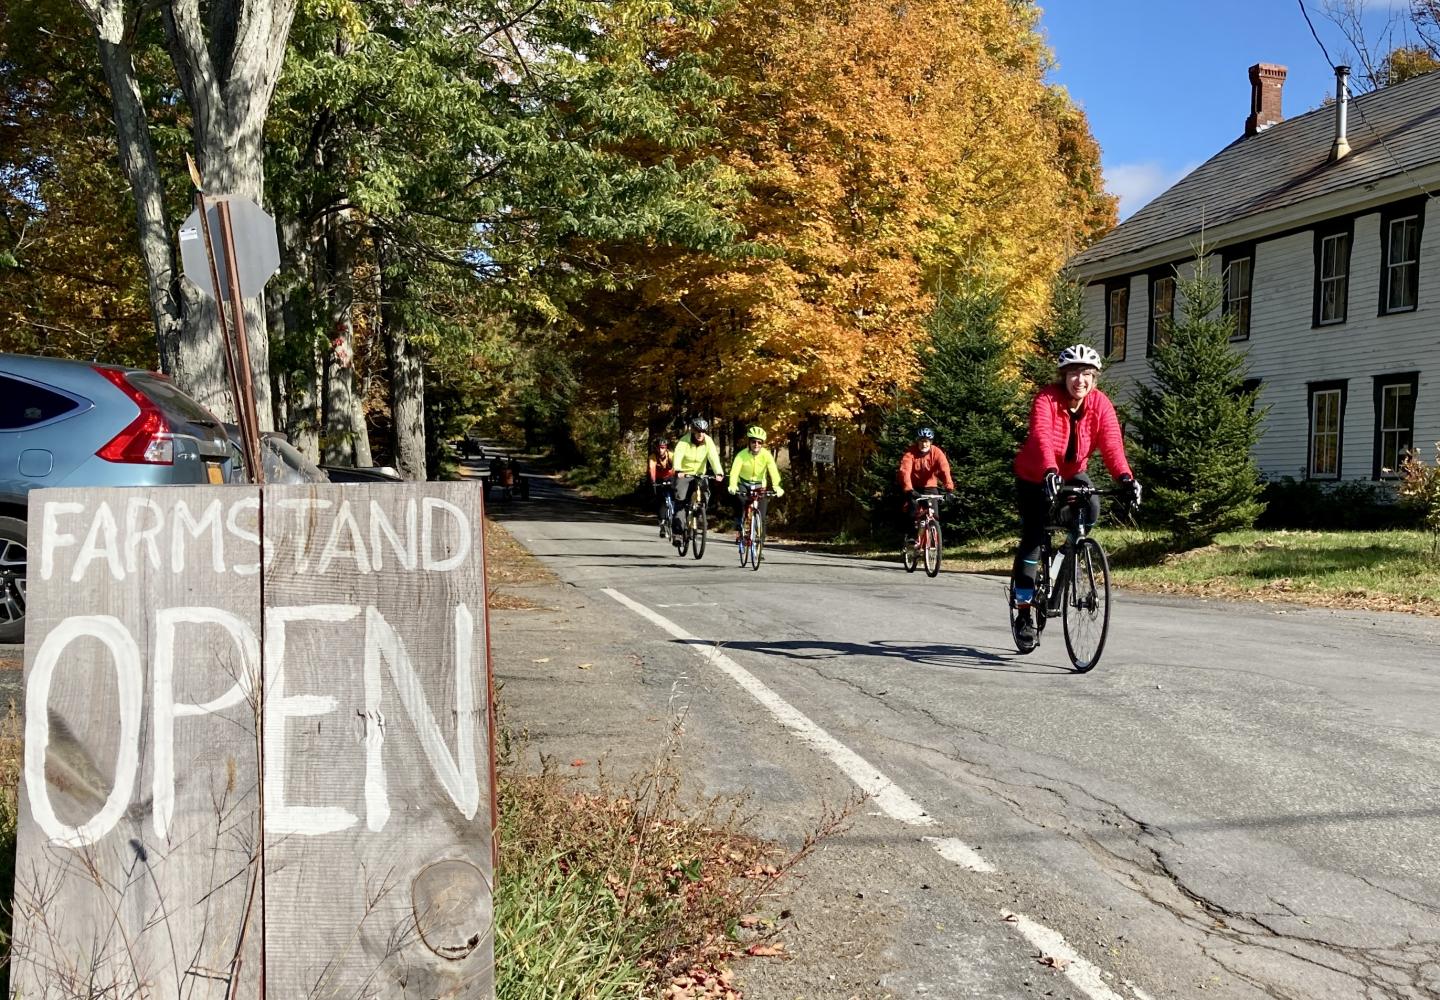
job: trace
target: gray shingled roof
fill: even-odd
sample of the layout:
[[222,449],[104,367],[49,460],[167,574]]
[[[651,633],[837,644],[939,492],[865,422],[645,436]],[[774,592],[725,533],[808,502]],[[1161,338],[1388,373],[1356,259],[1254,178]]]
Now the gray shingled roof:
[[1281,122],[1253,136],[1242,137],[1211,158],[1072,260],[1072,265],[1082,267],[1179,237],[1193,236],[1241,218],[1379,180],[1440,161],[1440,70],[1355,98],[1350,106],[1348,133],[1352,153],[1333,164],[1328,159],[1334,140],[1334,109],[1332,104]]

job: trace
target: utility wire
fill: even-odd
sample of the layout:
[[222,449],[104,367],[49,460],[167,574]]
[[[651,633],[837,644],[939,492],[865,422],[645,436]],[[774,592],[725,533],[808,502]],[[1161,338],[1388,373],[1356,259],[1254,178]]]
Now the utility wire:
[[[1433,199],[1435,195],[1418,181],[1395,154],[1378,130],[1368,121],[1358,99],[1353,99],[1349,103],[1355,110],[1361,121],[1374,137],[1389,158],[1419,192],[1428,200]],[[1308,27],[1332,72],[1336,70],[1336,65],[1316,30],[1304,0],[1297,0]],[[1347,79],[1346,88],[1346,95],[1352,97]]]

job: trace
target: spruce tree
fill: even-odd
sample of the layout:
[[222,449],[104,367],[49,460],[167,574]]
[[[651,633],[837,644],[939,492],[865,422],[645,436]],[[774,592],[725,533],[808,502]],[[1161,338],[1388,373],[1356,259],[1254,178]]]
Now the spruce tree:
[[1194,275],[1177,281],[1182,309],[1149,359],[1153,384],[1139,386],[1134,402],[1135,434],[1132,451],[1145,492],[1145,504],[1154,519],[1169,532],[1178,549],[1209,544],[1222,531],[1251,526],[1265,507],[1259,498],[1263,486],[1251,452],[1261,435],[1264,412],[1256,407],[1258,388],[1245,391],[1248,360],[1230,345],[1234,319],[1220,312],[1224,287],[1201,252]]
[[[1014,374],[1007,342],[997,327],[1002,303],[997,293],[976,287],[960,293],[941,292],[927,322],[928,337],[921,353],[922,375],[912,395],[891,411],[879,436],[880,447],[871,466],[872,481],[894,483],[899,460],[920,425],[932,426],[950,464],[958,502],[943,508],[943,523],[949,539],[957,541],[1010,529],[1014,519],[1012,464],[1024,430],[1025,386]],[[898,490],[892,485],[882,496],[879,522],[899,505]]]

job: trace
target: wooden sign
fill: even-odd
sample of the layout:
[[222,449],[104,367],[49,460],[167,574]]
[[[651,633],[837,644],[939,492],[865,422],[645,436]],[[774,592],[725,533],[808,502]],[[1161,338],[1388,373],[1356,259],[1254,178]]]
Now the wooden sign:
[[24,753],[15,893],[12,987],[20,997],[339,998],[492,998],[492,711],[486,623],[480,487],[469,482],[338,486],[48,490],[31,493]]

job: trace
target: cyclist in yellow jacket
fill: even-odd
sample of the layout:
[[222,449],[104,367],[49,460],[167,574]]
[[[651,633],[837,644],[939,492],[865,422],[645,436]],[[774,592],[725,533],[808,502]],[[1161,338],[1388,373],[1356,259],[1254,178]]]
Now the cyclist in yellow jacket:
[[[747,447],[734,456],[729,475],[728,488],[731,495],[736,497],[737,532],[736,539],[740,541],[740,531],[752,487],[766,486],[767,480],[775,497],[783,496],[778,467],[770,450],[765,447],[766,433],[762,427],[752,425],[747,430]],[[759,499],[762,521],[766,515],[768,495]]]
[[699,416],[690,421],[690,432],[679,439],[673,452],[675,507],[674,535],[678,540],[684,527],[683,516],[692,491],[696,488],[696,478],[705,474],[707,464],[712,470],[717,483],[723,479],[724,471],[718,447],[713,439],[708,434],[709,422]]

